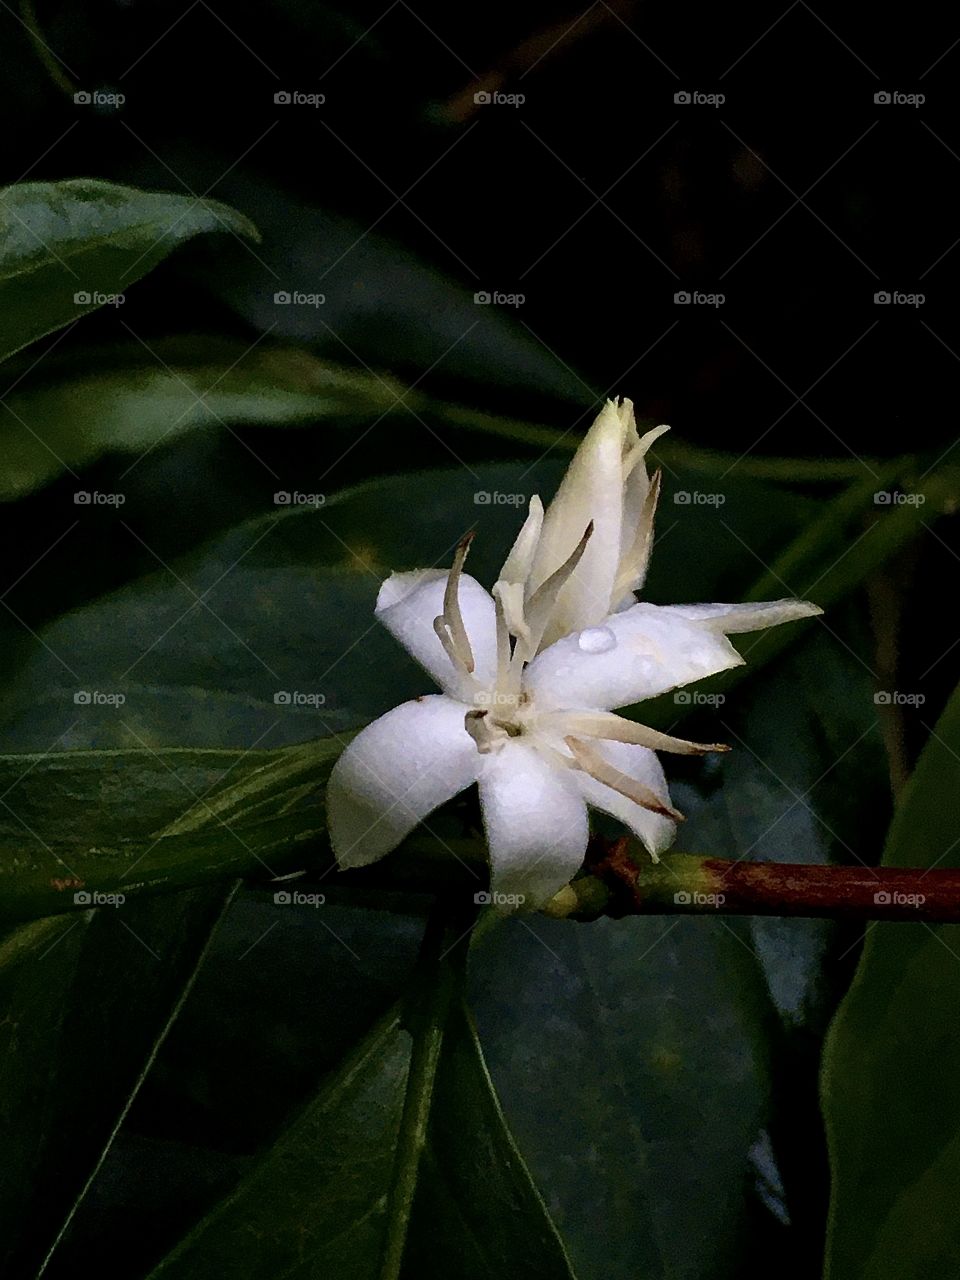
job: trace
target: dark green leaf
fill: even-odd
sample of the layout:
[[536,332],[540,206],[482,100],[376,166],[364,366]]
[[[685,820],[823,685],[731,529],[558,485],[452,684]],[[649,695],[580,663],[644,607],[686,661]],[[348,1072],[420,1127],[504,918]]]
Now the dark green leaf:
[[334,1280],[355,1280],[376,1275],[383,1239],[386,1201],[403,1108],[405,1084],[410,1061],[411,1039],[395,1013],[380,1022],[292,1126],[264,1156],[231,1196],[219,1205],[152,1274],[164,1280],[194,1276],[229,1275],[237,1280],[260,1280],[264,1276],[309,1277],[322,1275]]
[[[100,371],[77,370],[75,359],[45,371],[41,385],[25,383],[6,399],[6,413],[0,421],[1,468],[0,501],[15,498],[34,490],[68,469],[74,473],[107,452],[144,454],[200,426],[277,425],[354,420],[360,415],[383,413],[403,394],[389,380],[370,374],[356,374],[294,349],[260,347],[194,338],[150,345],[154,359],[138,346],[133,353],[122,348],[105,353],[112,363]],[[95,365],[105,356],[92,353],[86,359]]]
[[[181,1280],[213,1274],[258,1280],[266,1274],[296,1280],[371,1280],[396,1272],[382,1260],[386,1240],[393,1237],[389,1215],[399,1202],[390,1196],[403,1129],[404,1103],[414,1077],[410,1070],[413,1041],[395,1013],[382,1022],[239,1186],[152,1272],[152,1280]],[[523,1280],[572,1280],[561,1245],[504,1125],[467,1014],[457,1006],[447,1024],[432,1094],[426,1149],[419,1161],[402,1274],[412,1280],[445,1280],[453,1273],[467,1280],[492,1280],[507,1275]],[[418,1034],[434,1037],[439,1029],[433,1022]],[[405,1195],[399,1204],[407,1215],[412,1203]]]
[[740,936],[723,922],[696,918],[600,920],[588,925],[536,918],[510,922],[478,947],[473,968],[481,1038],[509,1124],[553,1215],[581,1280],[606,1280],[613,1276],[694,1278],[734,1275],[753,1145],[765,1121],[767,1086],[763,1025],[767,1006],[758,964]]
[[[403,1275],[405,1280],[456,1275],[463,1280],[499,1280],[506,1276],[527,1280],[542,1277],[569,1280],[570,1270],[565,1251],[504,1120],[468,1010],[456,1008],[447,1027],[435,1088],[428,1143],[408,1239]],[[438,1223],[450,1224],[438,1231]]]
[[0,1185],[0,1233],[3,1273],[10,1277],[33,1277],[95,1172],[187,993],[232,889],[214,885],[166,899],[39,920],[9,932],[0,944],[0,1000],[4,1013],[0,1043],[0,1081],[3,1175]]
[[257,239],[257,231],[241,214],[219,202],[162,192],[147,192],[94,179],[76,179],[52,183],[22,183],[0,190],[0,360],[103,305],[122,305],[123,292],[151,270],[175,248],[198,233],[221,230]]
[[25,919],[98,904],[100,894],[133,896],[256,872],[277,873],[299,858],[324,830],[322,800],[326,777],[342,743],[321,740],[298,747],[274,752],[204,751],[76,752],[0,757],[0,788],[5,792],[0,815],[0,919]]
[[[833,1175],[827,1274],[831,1280],[912,1280],[953,1273],[960,1244],[960,1227],[954,1210],[960,1190],[960,1103],[954,1083],[960,1073],[960,1045],[954,1032],[960,1021],[960,930],[956,925],[876,924],[870,926],[854,982],[832,1025],[825,1052],[822,1083]],[[884,863],[893,867],[960,866],[956,798],[960,789],[960,694],[957,690],[937,724],[899,804],[884,853]]]

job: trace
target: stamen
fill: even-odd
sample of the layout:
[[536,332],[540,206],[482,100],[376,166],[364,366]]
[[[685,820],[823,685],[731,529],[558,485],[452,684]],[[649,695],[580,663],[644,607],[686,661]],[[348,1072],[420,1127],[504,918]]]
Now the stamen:
[[440,615],[433,620],[433,628],[443,647],[446,654],[453,665],[466,673],[469,669],[466,667],[461,655],[457,650],[450,635],[444,615]]
[[444,612],[434,620],[434,629],[451,661],[465,672],[471,675],[475,669],[475,662],[459,605],[459,583],[464,563],[475,534],[472,530],[464,536],[457,545],[452,565],[447,578],[443,602]]
[[606,761],[596,749],[572,736],[563,739],[573,755],[577,767],[595,780],[650,811],[678,822],[684,821],[684,816],[655,794],[651,789],[617,769]]
[[512,583],[525,583],[530,573],[542,529],[544,514],[542,502],[538,495],[533,495],[530,500],[526,519],[501,570],[499,577],[501,582]]
[[466,712],[464,726],[466,731],[476,743],[478,754],[490,754],[500,749],[503,743],[510,737],[506,730],[492,722],[489,718],[487,710],[475,710]]
[[524,611],[524,583],[511,583],[501,580],[494,585],[492,593],[495,599],[499,600],[503,608],[508,632],[519,639],[529,640],[529,632]]
[[510,673],[511,661],[511,655],[510,636],[502,598],[499,590],[495,587],[493,591],[493,597],[495,605],[497,665],[496,687],[497,691],[507,691],[507,685]]
[[623,474],[624,480],[628,479],[633,470],[645,457],[652,444],[671,428],[667,425],[660,425],[646,432],[626,455],[623,461]]
[[537,651],[561,591],[577,568],[594,530],[594,522],[591,520],[577,545],[566,561],[541,584],[530,598],[526,611],[527,622],[530,634],[523,646],[523,661],[529,661]]
[[699,743],[670,736],[645,725],[634,722],[610,712],[596,711],[570,712],[572,711],[547,712],[537,719],[544,728],[560,734],[572,733],[582,736],[643,746],[655,751],[663,751],[687,755],[702,755],[712,752],[726,753],[731,749],[729,745],[717,743]]
[[654,522],[661,488],[662,472],[659,468],[651,478],[650,486],[638,521],[637,530],[632,546],[622,558],[611,597],[615,605],[629,592],[639,590],[645,580],[653,545]]

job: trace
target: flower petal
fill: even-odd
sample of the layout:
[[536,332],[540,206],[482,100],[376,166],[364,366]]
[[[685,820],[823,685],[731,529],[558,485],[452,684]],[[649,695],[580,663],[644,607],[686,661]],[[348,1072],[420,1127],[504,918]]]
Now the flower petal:
[[401,704],[366,727],[350,743],[333,768],[327,790],[327,821],[331,843],[341,867],[366,866],[392,850],[423,818],[476,780],[481,758],[463,724],[467,706],[443,695],[431,695]]
[[681,617],[706,623],[714,630],[728,634],[754,631],[821,614],[823,609],[813,603],[796,599],[785,599],[780,601],[737,604],[706,604],[671,606],[672,612]]
[[[671,845],[675,836],[676,823],[668,818],[652,812],[582,772],[578,771],[573,775],[584,798],[588,804],[616,818],[623,823],[638,837],[655,860]],[[669,803],[669,794],[663,770],[655,753],[647,748],[638,745],[606,741],[591,744],[611,766],[632,778]]]
[[475,662],[473,677],[467,676],[454,665],[434,629],[434,620],[444,612],[444,593],[448,577],[447,571],[430,569],[392,574],[381,586],[375,612],[376,617],[429,673],[445,692],[466,701],[472,701],[476,688],[491,685],[496,675],[496,626],[494,601],[488,592],[471,576],[464,574],[459,579],[459,606]]
[[595,642],[581,649],[577,632],[564,637],[533,659],[525,674],[525,685],[543,711],[567,708],[612,709],[628,705],[745,663],[723,633],[759,629],[819,613],[817,607],[806,602],[787,600],[762,604],[732,605],[656,606],[642,602],[607,618],[602,625],[611,632],[614,643],[598,652]]
[[496,754],[485,757],[479,781],[479,792],[491,863],[491,883],[494,894],[523,895],[522,907],[528,911],[542,906],[575,875],[583,860],[588,840],[587,812],[572,770],[555,767],[542,758],[534,747],[514,739]]
[[623,496],[623,446],[632,417],[632,412],[608,400],[574,455],[555,496],[546,511],[530,579],[530,591],[535,590],[570,557],[591,521],[595,529],[579,567],[561,591],[545,640],[547,644],[570,631],[596,624],[610,612],[612,591],[620,557]]

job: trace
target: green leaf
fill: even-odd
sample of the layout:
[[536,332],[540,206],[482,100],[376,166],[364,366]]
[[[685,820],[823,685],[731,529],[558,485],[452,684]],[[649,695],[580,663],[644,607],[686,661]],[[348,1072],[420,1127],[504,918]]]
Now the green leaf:
[[[443,1054],[435,1085],[429,1137],[404,1259],[403,1278],[460,1276],[464,1280],[499,1280],[503,1277],[572,1279],[566,1252],[506,1124],[468,1011],[462,1006],[455,1009],[445,1033]],[[450,1224],[440,1232],[437,1223]]]
[[[871,673],[854,655],[868,650],[869,638],[861,613],[853,604],[830,613],[830,629],[814,626],[789,652],[739,689],[718,709],[716,733],[734,748],[721,762],[723,785],[714,795],[721,829],[703,841],[699,832],[679,832],[678,849],[707,850],[712,855],[784,863],[858,863],[880,847],[889,817],[888,780]],[[764,963],[772,997],[789,1027],[822,1022],[824,954],[835,930],[831,921],[754,917],[748,923],[752,941]]]
[[[472,558],[480,579],[491,582],[516,533],[518,506],[476,505],[477,491],[529,494],[537,483],[536,472],[519,481],[521,468],[512,464],[383,479],[331,497],[318,509],[288,507],[238,527],[190,556],[46,626],[40,638],[26,637],[22,666],[8,672],[7,741],[25,749],[45,749],[55,738],[63,746],[137,747],[277,745],[356,728],[401,700],[429,691],[430,680],[373,618],[379,584],[391,569],[443,563],[464,531],[476,522],[480,531]],[[539,476],[552,488],[560,472],[555,466]]]
[[40,920],[9,932],[0,943],[0,1006],[5,1011],[0,1036],[0,1132],[4,1156],[4,1173],[0,1185],[0,1264],[8,1277],[35,1276],[100,1165],[144,1077],[190,989],[233,888],[222,885],[193,890],[169,899]]
[[[960,1044],[954,1030],[960,1022],[960,928],[950,925],[876,923],[868,927],[864,950],[853,983],[830,1029],[824,1056],[822,1092],[833,1174],[826,1275],[832,1280],[914,1280],[953,1272],[960,1243],[960,1227],[953,1209],[960,1192],[960,1100],[952,1083],[960,1073]],[[956,799],[960,785],[960,690],[956,692],[935,727],[900,801],[882,859],[886,866],[947,867],[960,865],[960,843],[957,839]]]
[[265,1275],[332,1280],[387,1280],[401,1264],[404,1280],[444,1280],[453,1273],[467,1280],[496,1280],[505,1275],[525,1280],[572,1280],[563,1249],[507,1131],[466,1012],[456,1005],[448,1021],[435,994],[429,1015],[406,1031],[396,1010],[381,1022],[238,1186],[151,1274],[151,1280],[181,1280],[213,1274],[258,1280]]
[[200,233],[222,231],[257,239],[257,231],[245,217],[219,202],[163,192],[152,193],[93,179],[75,179],[52,183],[20,183],[0,190],[0,360],[102,305],[119,305],[115,299],[183,242]]
[[[6,399],[7,414],[0,420],[0,501],[28,494],[66,470],[75,473],[105,453],[145,454],[199,427],[256,426],[355,421],[358,417],[386,412],[403,392],[386,378],[348,371],[297,349],[254,347],[245,344],[196,337],[152,344],[149,356],[141,347],[88,354],[80,370],[75,359],[44,366],[41,385],[23,384]],[[90,372],[89,364],[108,364],[103,370]]]
[[[258,179],[248,171],[229,174],[222,189],[251,214],[265,235],[261,261],[240,261],[227,279],[208,271],[210,289],[219,291],[249,326],[303,345],[308,344],[338,360],[348,357],[374,367],[388,359],[390,367],[420,380],[437,367],[445,380],[464,379],[483,392],[542,394],[574,404],[582,401],[587,384],[525,327],[507,307],[475,305],[475,291],[484,287],[475,280],[465,287],[419,256],[412,246],[382,236],[380,227],[321,209]],[[314,294],[320,280],[327,294],[323,306],[275,306],[273,290]],[[340,33],[335,39],[357,40],[359,49],[368,48],[368,33],[361,27],[352,34]],[[264,289],[264,263],[273,275],[270,289]],[[463,281],[463,264],[455,270]]]
[[324,833],[323,794],[327,774],[343,743],[320,740],[281,751],[211,751],[67,752],[0,757],[0,789],[4,794],[0,817],[0,920],[20,920],[99,904],[97,894],[121,895],[126,899],[256,872],[275,874],[304,859],[310,846]]
[[480,1035],[507,1121],[553,1214],[580,1280],[635,1276],[650,1280],[683,1276],[687,1280],[737,1274],[739,1238],[744,1229],[745,1193],[751,1175],[750,1150],[759,1136],[766,1113],[768,1086],[763,1029],[768,1007],[758,965],[736,926],[703,918],[598,920],[587,926],[535,917],[506,923],[479,946],[471,969]]
[[405,1086],[411,1055],[411,1036],[401,1029],[397,1010],[379,1023],[281,1138],[271,1147],[241,1184],[152,1273],[163,1280],[213,1274],[258,1280],[264,1276],[329,1276],[331,1280],[375,1276],[383,1240],[386,1203],[403,1109]]

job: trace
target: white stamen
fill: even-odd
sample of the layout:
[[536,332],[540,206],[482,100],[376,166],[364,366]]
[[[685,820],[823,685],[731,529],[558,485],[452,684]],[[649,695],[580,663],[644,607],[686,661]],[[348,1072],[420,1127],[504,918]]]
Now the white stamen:
[[572,736],[563,739],[571,752],[578,767],[596,781],[608,787],[646,809],[679,822],[685,820],[681,814],[643,784],[623,773],[605,760],[596,749]]
[[561,591],[577,568],[594,530],[594,522],[591,520],[574,550],[570,555],[537,589],[530,598],[526,611],[526,616],[529,629],[529,637],[523,645],[523,661],[529,661],[538,650]]
[[524,582],[511,583],[501,580],[493,587],[492,595],[502,603],[508,633],[525,641],[529,640],[529,628],[526,621],[524,609]]
[[547,730],[564,736],[568,734],[640,745],[656,751],[665,751],[687,755],[701,755],[711,752],[726,752],[730,750],[729,745],[716,743],[710,744],[699,743],[670,736],[645,725],[634,722],[610,712],[598,711],[562,711],[544,713],[537,722]]
[[471,532],[463,537],[457,546],[452,565],[448,575],[443,601],[444,613],[434,619],[434,629],[451,661],[467,674],[473,674],[475,667],[474,657],[459,606],[459,582],[466,556],[475,534]]
[[525,583],[529,576],[542,529],[544,514],[542,502],[538,495],[533,495],[530,500],[528,514],[499,575],[500,581],[507,583]]
[[623,472],[624,480],[628,479],[634,469],[645,457],[652,444],[671,428],[667,425],[660,425],[645,433],[629,451],[626,455],[623,462]]
[[500,592],[494,587],[493,596],[495,608],[497,664],[496,690],[506,691],[511,665],[511,655],[510,636],[503,603]]
[[660,493],[662,472],[658,469],[654,474],[641,512],[634,541],[630,549],[622,556],[612,594],[612,601],[614,605],[630,592],[641,588],[645,580],[653,545],[654,522]]

